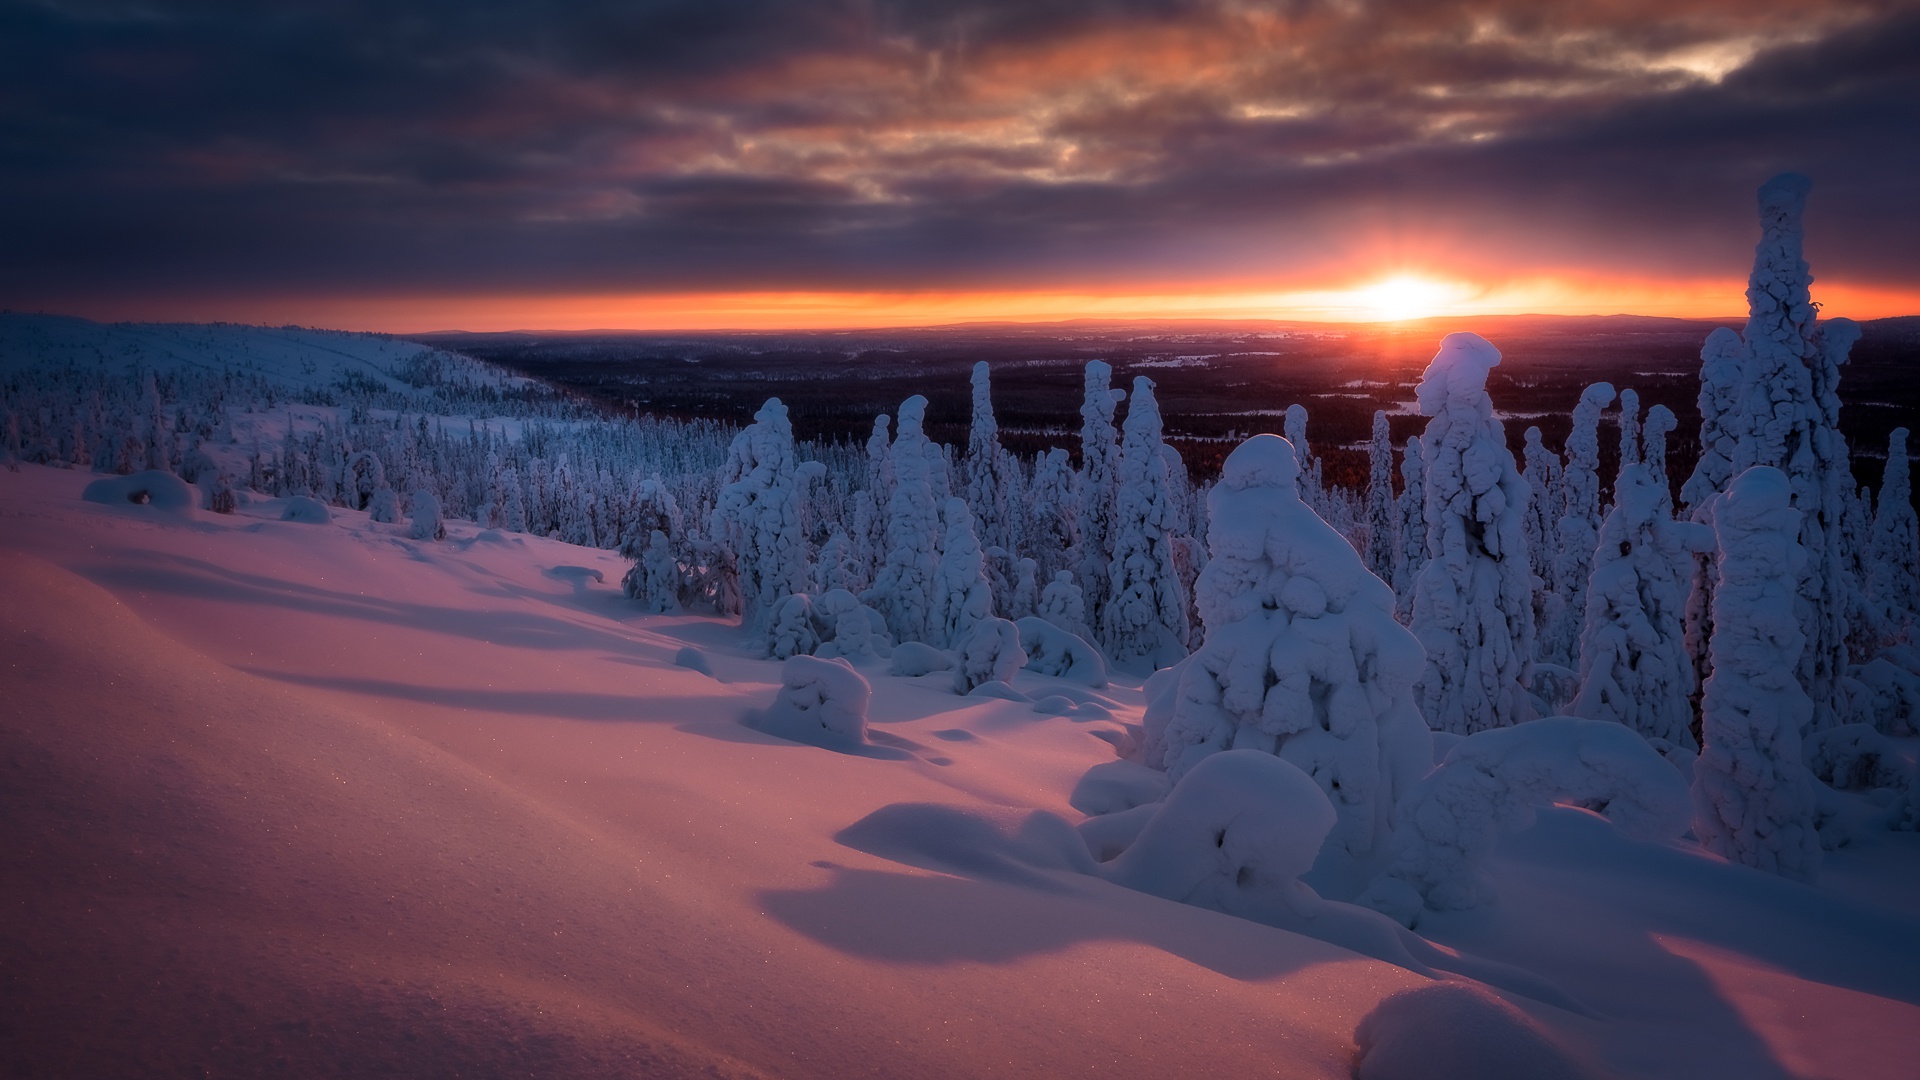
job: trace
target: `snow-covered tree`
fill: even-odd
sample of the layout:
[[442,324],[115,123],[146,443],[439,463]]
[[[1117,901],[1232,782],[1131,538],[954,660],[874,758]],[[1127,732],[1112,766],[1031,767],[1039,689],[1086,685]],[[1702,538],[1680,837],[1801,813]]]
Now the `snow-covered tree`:
[[1007,605],[1011,618],[1015,621],[1032,616],[1036,611],[1039,603],[1038,564],[1033,558],[1020,558],[1015,566],[1015,575]]
[[1501,353],[1482,337],[1456,332],[1446,337],[1415,390],[1423,414],[1431,417],[1424,436],[1427,560],[1416,581],[1411,627],[1428,657],[1418,690],[1422,713],[1432,728],[1465,735],[1534,718],[1525,687],[1530,677],[1534,640],[1530,574],[1522,524],[1528,496],[1485,388],[1488,372],[1499,363]]
[[1392,449],[1388,417],[1384,410],[1376,410],[1373,417],[1369,450],[1369,482],[1366,495],[1367,544],[1364,558],[1370,572],[1384,581],[1392,581],[1395,554],[1399,541],[1398,529],[1399,521],[1394,506]]
[[1059,570],[1042,591],[1036,613],[1038,617],[1089,643],[1093,642],[1093,633],[1087,624],[1084,596],[1071,570]]
[[993,617],[993,599],[982,551],[967,504],[961,498],[948,499],[944,509],[945,541],[937,566],[933,588],[932,643],[942,648],[955,648],[967,641],[976,623]]
[[1299,464],[1300,484],[1303,498],[1316,513],[1325,517],[1326,492],[1322,480],[1322,465],[1318,457],[1311,452],[1307,438],[1308,410],[1296,402],[1285,409],[1283,430],[1288,441],[1295,449]]
[[1027,664],[1027,656],[1016,623],[990,615],[977,621],[952,643],[955,651],[954,678],[955,692],[964,695],[987,682],[1009,682]]
[[1211,557],[1197,589],[1206,636],[1178,682],[1178,697],[1163,731],[1147,731],[1147,763],[1166,769],[1175,782],[1204,759],[1223,750],[1252,748],[1277,755],[1313,777],[1340,815],[1322,858],[1328,877],[1315,885],[1349,897],[1365,883],[1389,833],[1396,799],[1432,765],[1431,738],[1414,702],[1413,686],[1421,671],[1421,648],[1412,635],[1394,620],[1392,589],[1366,569],[1355,550],[1300,499],[1297,461],[1291,445],[1275,435],[1257,435],[1233,451],[1209,496]]
[[1642,459],[1652,476],[1666,495],[1666,504],[1671,508],[1671,481],[1667,469],[1667,436],[1678,426],[1673,412],[1664,405],[1656,404],[1649,409],[1642,432]]
[[1905,427],[1895,429],[1890,435],[1887,457],[1869,544],[1871,562],[1867,584],[1868,596],[1891,626],[1896,629],[1920,616],[1920,529],[1911,497],[1910,465],[1907,444],[1909,432]]
[[1119,463],[1107,605],[1102,616],[1108,654],[1120,669],[1144,674],[1175,663],[1186,655],[1188,638],[1187,606],[1174,565],[1172,526],[1174,517],[1161,442],[1161,419],[1151,380],[1143,376],[1135,378],[1125,425]]
[[1619,455],[1618,468],[1623,469],[1641,460],[1641,427],[1639,407],[1639,396],[1635,390],[1629,388],[1619,391],[1620,414]]
[[722,488],[712,515],[711,532],[735,553],[743,605],[743,624],[752,634],[765,632],[774,605],[791,593],[804,592],[807,584],[807,544],[801,528],[802,479],[787,409],[777,398],[770,398],[756,414],[754,423],[737,435],[730,449]]
[[1821,850],[1815,826],[1815,787],[1802,756],[1801,733],[1814,708],[1798,677],[1798,655],[1805,641],[1794,606],[1805,553],[1798,543],[1801,513],[1791,507],[1792,481],[1778,469],[1761,465],[1745,470],[1709,508],[1717,543],[1719,579],[1713,598],[1712,671],[1702,695],[1702,751],[1693,769],[1694,828],[1706,848],[1730,859],[1799,880],[1811,880],[1817,872]]
[[966,479],[965,497],[972,512],[981,544],[986,547],[1010,548],[1014,542],[1010,514],[1017,501],[1011,501],[1015,464],[999,442],[997,422],[993,411],[988,363],[981,361],[974,365],[971,376],[972,402],[971,424],[964,466]]
[[1598,421],[1603,410],[1614,400],[1615,390],[1609,383],[1598,383],[1585,388],[1573,412],[1572,427],[1566,442],[1566,462],[1561,484],[1563,514],[1555,526],[1558,559],[1552,573],[1560,595],[1559,618],[1542,633],[1541,655],[1552,661],[1569,665],[1573,662],[1586,606],[1586,589],[1601,520],[1598,471],[1599,459]]
[[1027,525],[1026,548],[1037,562],[1041,576],[1050,580],[1054,571],[1064,568],[1068,553],[1077,542],[1077,518],[1079,506],[1075,485],[1075,476],[1066,450],[1051,448],[1035,460],[1032,480],[1029,486],[1025,520]]
[[1096,359],[1086,364],[1081,429],[1082,465],[1080,473],[1076,527],[1076,578],[1084,593],[1089,617],[1097,620],[1104,608],[1108,586],[1108,565],[1112,552],[1112,532],[1118,468],[1119,449],[1114,424],[1115,396],[1110,387],[1111,367]]
[[853,592],[865,587],[854,555],[852,541],[844,528],[835,525],[826,543],[821,546],[814,564],[812,583],[815,591],[821,593],[837,589]]
[[1569,711],[1589,719],[1612,720],[1632,727],[1664,753],[1678,749],[1690,754],[1697,748],[1690,730],[1694,670],[1683,646],[1685,605],[1693,568],[1693,554],[1712,545],[1712,532],[1702,525],[1672,521],[1665,485],[1643,462],[1623,468],[1615,488],[1615,501],[1602,526],[1594,560],[1579,651],[1580,690]]
[[873,586],[861,599],[884,614],[894,640],[924,642],[938,630],[934,617],[934,581],[938,563],[939,505],[935,500],[934,471],[944,471],[944,459],[922,430],[927,400],[916,394],[903,402],[898,414],[898,434],[889,451],[889,465],[893,473],[891,496],[887,508],[887,553]]
[[1558,456],[1545,447],[1538,426],[1529,426],[1524,433],[1523,473],[1531,494],[1523,520],[1523,529],[1529,554],[1529,567],[1533,577],[1533,601],[1536,627],[1540,637],[1548,635],[1559,617],[1561,599],[1557,588],[1558,522],[1561,515],[1559,494],[1560,465]]
[[1396,615],[1403,624],[1410,622],[1416,583],[1427,558],[1427,531],[1425,507],[1425,462],[1423,445],[1419,436],[1409,436],[1404,448],[1401,461],[1402,491],[1397,503],[1401,544],[1395,553],[1392,583],[1396,596]]
[[421,489],[414,492],[409,534],[412,539],[424,541],[445,540],[446,531],[438,497],[428,490]]

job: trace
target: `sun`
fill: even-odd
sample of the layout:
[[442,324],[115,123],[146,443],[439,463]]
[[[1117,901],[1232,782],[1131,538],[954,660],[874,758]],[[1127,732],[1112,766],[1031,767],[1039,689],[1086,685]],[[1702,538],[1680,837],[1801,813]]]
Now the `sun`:
[[1366,311],[1373,320],[1394,321],[1422,318],[1443,313],[1455,297],[1456,290],[1441,283],[1411,275],[1394,276],[1355,291],[1357,306]]

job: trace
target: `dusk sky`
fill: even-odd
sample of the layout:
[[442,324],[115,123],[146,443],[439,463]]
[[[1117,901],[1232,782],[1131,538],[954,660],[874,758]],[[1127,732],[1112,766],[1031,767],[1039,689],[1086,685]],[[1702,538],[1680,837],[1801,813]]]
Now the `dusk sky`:
[[256,320],[370,329],[809,326],[1126,315],[1343,318],[1492,310],[1721,316],[1742,311],[1758,183],[1784,169],[1812,176],[1808,253],[1827,312],[1864,317],[1920,313],[1920,5],[1729,0],[1438,3],[1018,2],[256,3],[45,0],[0,6],[0,306],[111,318]]

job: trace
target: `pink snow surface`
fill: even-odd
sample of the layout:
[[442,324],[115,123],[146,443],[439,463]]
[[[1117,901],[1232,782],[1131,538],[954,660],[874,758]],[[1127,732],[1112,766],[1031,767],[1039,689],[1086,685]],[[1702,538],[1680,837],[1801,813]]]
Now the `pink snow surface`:
[[[853,849],[833,836],[887,805],[931,802],[985,817],[1040,810],[1079,820],[1066,798],[1087,768],[1113,759],[1114,722],[1041,714],[1025,703],[955,697],[945,676],[897,679],[871,664],[870,755],[778,740],[740,722],[773,701],[781,676],[732,625],[704,617],[640,615],[617,593],[622,561],[607,553],[450,522],[448,541],[424,544],[348,510],[322,525],[282,522],[274,502],[189,519],[79,499],[89,475],[30,466],[0,476],[0,1075],[278,1076],[1351,1076],[1355,1025],[1387,996],[1431,981],[1316,940],[1140,893],[1065,868],[1002,876],[933,872]],[[1920,1056],[1920,942],[1912,889],[1885,884],[1920,857],[1920,837],[1877,834],[1859,856],[1837,853],[1823,893],[1680,849],[1631,843],[1584,811],[1551,812],[1489,864],[1500,904],[1430,919],[1439,944],[1528,969],[1561,986],[1593,1015],[1504,998],[1603,1076],[1907,1076]],[[1120,719],[1138,721],[1137,686],[1100,691]],[[1017,684],[1034,698],[1067,684],[1023,673]],[[707,656],[714,677],[674,663],[688,645]]]

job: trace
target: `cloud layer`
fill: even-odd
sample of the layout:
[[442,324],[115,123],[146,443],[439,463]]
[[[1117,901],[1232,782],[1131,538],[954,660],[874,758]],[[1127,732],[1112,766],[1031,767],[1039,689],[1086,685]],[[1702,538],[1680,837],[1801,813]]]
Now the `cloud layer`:
[[1254,3],[1220,0],[934,2],[726,0],[565,4],[503,2],[279,4],[45,0],[0,8],[0,297],[18,307],[138,295],[672,290],[1125,288],[1143,283],[1255,281],[1300,286],[1408,266],[1480,278],[1550,273],[1685,278],[1739,274],[1751,250],[1752,188],[1782,168],[1814,175],[1815,272],[1884,288],[1920,290],[1920,11],[1913,4],[1687,0]]

